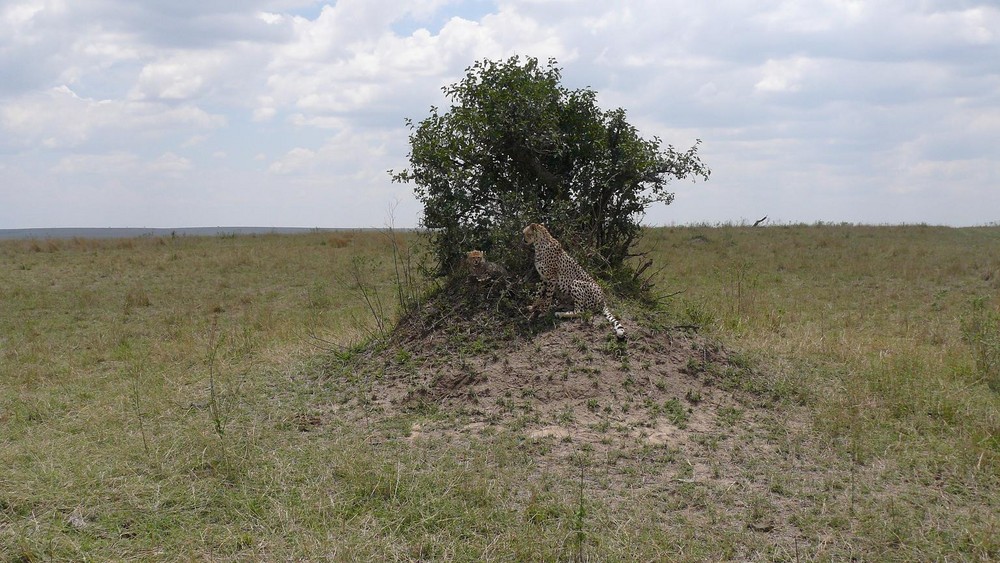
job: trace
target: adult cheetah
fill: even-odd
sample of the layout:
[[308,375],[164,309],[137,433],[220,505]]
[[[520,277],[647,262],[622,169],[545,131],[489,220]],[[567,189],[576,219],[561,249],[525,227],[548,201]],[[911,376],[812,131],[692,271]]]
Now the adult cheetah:
[[522,232],[525,243],[533,246],[535,253],[534,264],[542,280],[542,285],[539,291],[541,301],[537,300],[530,308],[533,314],[537,311],[536,307],[540,304],[547,308],[551,306],[554,290],[570,295],[573,300],[574,310],[569,312],[555,312],[557,318],[570,318],[579,316],[580,310],[601,311],[614,328],[617,339],[624,339],[626,335],[623,326],[611,313],[602,290],[593,278],[569,255],[542,224],[532,223],[525,227]]

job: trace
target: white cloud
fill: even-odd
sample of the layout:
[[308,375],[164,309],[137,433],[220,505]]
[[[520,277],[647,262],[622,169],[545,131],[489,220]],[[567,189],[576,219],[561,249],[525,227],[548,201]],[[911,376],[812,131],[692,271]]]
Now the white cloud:
[[81,175],[106,176],[112,170],[116,175],[129,176],[177,176],[194,168],[190,160],[169,152],[151,160],[145,160],[132,153],[121,151],[102,154],[75,154],[61,158],[51,170],[52,173],[66,177],[72,177]]
[[[410,217],[416,207],[408,186],[390,185],[385,170],[405,166],[406,134],[403,117],[422,118],[430,105],[445,106],[440,87],[458,80],[473,61],[517,54],[559,59],[567,87],[593,86],[604,107],[625,107],[641,132],[684,148],[698,137],[714,176],[708,184],[677,184],[678,204],[650,212],[650,221],[721,220],[762,210],[789,220],[936,220],[971,223],[994,220],[987,205],[1000,159],[1000,11],[994,2],[937,0],[932,2],[828,0],[806,2],[725,0],[709,4],[655,0],[545,2],[522,0],[337,1],[275,0],[125,3],[121,0],[40,0],[0,5],[0,163],[5,176],[0,194],[9,205],[0,212],[0,228],[22,226],[23,217],[43,217],[60,224],[98,223],[129,214],[170,225],[240,223],[366,226],[381,223],[387,201],[400,196]],[[9,197],[20,189],[52,194],[48,215],[29,208],[37,198]],[[57,195],[63,189],[123,209],[118,215]]]
[[123,152],[113,152],[104,154],[75,154],[61,158],[51,171],[57,174],[71,176],[86,174],[102,174],[110,170],[121,172],[134,173],[140,167],[140,159],[134,154]]
[[260,122],[269,121],[275,116],[277,112],[276,108],[268,106],[263,106],[254,109],[252,115],[254,121]]
[[192,169],[192,164],[190,160],[170,152],[162,155],[150,163],[148,170],[153,173],[174,176],[179,176]]
[[202,94],[215,83],[218,73],[230,62],[220,53],[208,53],[192,51],[178,53],[161,60],[145,65],[140,72],[136,86],[130,94],[130,98],[142,100],[148,99],[181,100],[189,99]]
[[12,145],[25,147],[66,148],[78,147],[98,136],[102,137],[102,143],[127,147],[136,140],[129,135],[147,135],[161,133],[180,127],[187,127],[204,130],[221,126],[226,122],[223,117],[210,114],[194,106],[173,106],[125,100],[98,100],[80,97],[68,87],[63,85],[8,101],[0,108],[0,128],[7,134]]
[[285,18],[280,14],[273,13],[269,12],[258,12],[257,17],[262,21],[270,25],[275,25],[281,23]]
[[289,174],[304,171],[312,162],[316,158],[316,153],[311,150],[299,147],[291,150],[282,158],[273,162],[268,168],[269,172],[275,174]]
[[20,27],[30,23],[33,19],[35,15],[44,9],[43,5],[36,3],[20,3],[7,6],[3,10],[1,19],[6,27],[13,28]]
[[33,31],[40,25],[45,23],[39,21],[43,16],[63,14],[67,9],[66,2],[59,0],[36,0],[24,2],[13,2],[3,7],[0,13],[0,24],[7,30],[13,32],[28,32]]
[[204,144],[207,140],[209,136],[202,134],[197,134],[190,137],[181,144],[181,148],[189,148],[198,146]]
[[793,57],[789,59],[777,60],[769,59],[762,67],[762,77],[754,86],[756,90],[763,92],[795,92],[800,90],[802,82],[810,70],[816,66],[814,62],[804,57]]
[[388,183],[388,178],[384,166],[388,155],[387,146],[392,143],[391,136],[384,132],[359,132],[348,129],[342,129],[328,139],[315,150],[301,147],[294,148],[268,166],[268,171],[274,174],[306,174],[314,176],[316,181],[322,182],[325,175],[340,177],[347,176],[357,179],[363,178],[373,184]]

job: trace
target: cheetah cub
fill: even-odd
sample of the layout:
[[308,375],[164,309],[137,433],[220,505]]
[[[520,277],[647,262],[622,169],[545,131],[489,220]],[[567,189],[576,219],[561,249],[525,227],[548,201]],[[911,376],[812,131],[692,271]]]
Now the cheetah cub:
[[562,318],[578,317],[580,309],[602,312],[614,328],[615,335],[620,340],[626,337],[624,327],[611,313],[602,290],[596,282],[561,246],[542,224],[532,223],[524,228],[523,235],[525,243],[534,246],[534,265],[542,280],[538,298],[530,308],[534,314],[538,305],[551,306],[553,293],[557,290],[572,297],[574,310],[569,312],[557,312],[555,317]]
[[472,250],[467,253],[466,263],[470,276],[481,282],[506,277],[507,271],[502,265],[487,261],[484,252],[480,250]]

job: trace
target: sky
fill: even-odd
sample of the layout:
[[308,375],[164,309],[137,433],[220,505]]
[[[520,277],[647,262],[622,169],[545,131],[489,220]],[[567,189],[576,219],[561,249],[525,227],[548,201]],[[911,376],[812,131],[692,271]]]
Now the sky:
[[253,226],[284,227],[408,227],[418,225],[421,209],[410,185],[392,183],[387,171],[405,169],[409,147],[405,118],[427,118],[431,106],[449,107],[440,88],[458,81],[475,61],[516,55],[558,60],[566,88],[592,88],[604,109],[623,108],[642,135],[682,149],[701,139],[700,156],[713,169],[709,182],[673,181],[674,203],[650,207],[643,221],[652,225],[754,221],[766,215],[773,222],[922,223],[961,226],[1000,223],[1000,4],[995,0],[721,0],[710,2],[677,0],[343,0],[322,2],[299,0],[0,0],[0,228]]

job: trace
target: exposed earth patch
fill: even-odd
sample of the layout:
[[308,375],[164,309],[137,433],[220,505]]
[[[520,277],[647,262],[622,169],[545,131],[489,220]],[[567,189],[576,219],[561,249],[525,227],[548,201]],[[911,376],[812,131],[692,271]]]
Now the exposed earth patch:
[[[325,377],[351,380],[360,393],[342,396],[337,416],[349,413],[374,421],[406,420],[405,439],[417,447],[425,440],[460,441],[506,435],[537,458],[539,477],[572,480],[614,506],[629,502],[637,495],[661,498],[665,517],[719,523],[720,519],[731,521],[728,527],[763,534],[789,548],[797,542],[796,515],[810,509],[801,502],[803,489],[821,489],[850,478],[847,467],[832,468],[834,457],[825,457],[822,477],[801,455],[804,448],[824,457],[820,446],[812,442],[801,413],[772,390],[768,378],[743,359],[687,327],[673,326],[664,312],[623,313],[628,342],[618,342],[603,316],[574,320],[532,319],[514,305],[519,297],[503,282],[482,284],[460,280],[452,282],[430,301],[400,321],[389,340],[343,355],[328,366]],[[830,502],[845,502],[847,491],[841,486]]]

